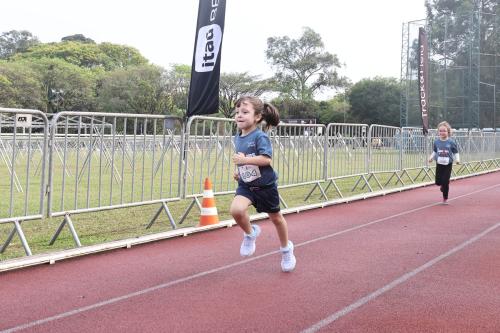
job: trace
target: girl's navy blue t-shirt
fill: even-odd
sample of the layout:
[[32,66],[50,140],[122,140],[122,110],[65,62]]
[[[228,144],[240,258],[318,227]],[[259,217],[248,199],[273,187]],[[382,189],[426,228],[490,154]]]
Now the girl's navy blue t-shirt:
[[[235,149],[237,153],[242,153],[250,157],[254,156],[265,155],[272,158],[272,146],[269,137],[263,131],[257,128],[243,137],[239,132],[235,137]],[[239,179],[238,184],[241,186],[246,186],[259,187],[272,185],[276,182],[277,178],[276,174],[270,165],[261,167],[253,165],[238,165]]]

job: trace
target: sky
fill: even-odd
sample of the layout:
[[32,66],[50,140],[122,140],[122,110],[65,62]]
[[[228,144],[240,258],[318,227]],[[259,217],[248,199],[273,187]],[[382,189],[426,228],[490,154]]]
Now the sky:
[[[304,27],[309,27],[321,36],[327,52],[337,55],[344,67],[339,72],[355,83],[364,78],[383,77],[400,77],[402,23],[425,18],[424,0],[253,0],[227,0],[221,64],[221,72],[245,72],[265,78],[270,77],[273,72],[265,57],[268,37],[288,36],[295,39],[300,37]],[[198,5],[198,0],[143,0],[139,1],[95,0],[76,1],[68,0],[15,0],[2,3],[0,26],[0,33],[12,30],[28,30],[43,43],[58,42],[67,35],[82,34],[98,43],[107,42],[135,47],[152,63],[168,68],[173,64],[192,64]]]

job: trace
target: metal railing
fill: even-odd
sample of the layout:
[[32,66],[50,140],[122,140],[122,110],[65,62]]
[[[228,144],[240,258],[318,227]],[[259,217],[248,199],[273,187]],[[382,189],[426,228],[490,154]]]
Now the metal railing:
[[48,135],[49,124],[46,115],[38,110],[15,109],[0,108],[0,189],[2,196],[0,203],[0,223],[13,223],[13,228],[5,242],[0,248],[2,254],[17,233],[28,256],[32,254],[21,227],[23,221],[43,218],[45,206],[46,170]]
[[[80,112],[60,112],[52,119],[49,156],[49,184],[48,217],[65,216],[50,243],[53,244],[64,226],[68,225],[77,246],[81,245],[71,220],[71,214],[121,208],[154,203],[161,203],[160,209],[148,226],[152,225],[161,211],[165,209],[173,228],[175,224],[166,202],[180,199],[182,163],[181,145],[182,131],[182,123],[180,118],[160,115],[121,114]],[[78,126],[69,126],[75,122]]]
[[[168,207],[168,202],[189,198],[192,202],[178,222],[182,223],[195,204],[201,208],[199,199],[203,194],[204,178],[209,177],[212,181],[215,194],[226,194],[235,192],[237,184],[233,179],[234,166],[232,158],[237,130],[233,119],[196,116],[184,123],[180,118],[160,115],[98,113],[88,112],[61,112],[53,116],[50,122],[43,112],[34,110],[0,109],[0,189],[2,193],[0,204],[0,223],[13,223],[14,227],[0,250],[4,251],[16,233],[20,235],[27,254],[32,254],[20,227],[22,221],[55,217],[64,217],[51,240],[53,244],[64,226],[68,225],[77,246],[81,244],[71,219],[72,214],[122,208],[150,204],[161,204],[147,227],[151,226],[162,212],[166,213],[173,229],[177,227]],[[327,191],[332,186],[340,197],[344,196],[336,182],[342,178],[353,177],[355,183],[353,188],[383,189],[394,182],[403,186],[419,179],[432,181],[433,171],[427,162],[437,130],[431,130],[426,137],[420,128],[357,124],[338,124],[320,125],[283,123],[268,133],[273,147],[273,167],[277,173],[279,188],[306,185],[313,186],[305,200],[318,188],[324,200],[328,200]],[[500,167],[500,133],[493,132],[454,130],[452,136],[457,143],[463,162],[453,175],[470,174]]]

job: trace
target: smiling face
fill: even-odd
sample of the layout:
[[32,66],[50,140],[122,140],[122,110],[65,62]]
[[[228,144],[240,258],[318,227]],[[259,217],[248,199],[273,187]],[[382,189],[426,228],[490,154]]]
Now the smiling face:
[[449,129],[445,126],[441,126],[438,128],[438,132],[440,139],[445,140],[447,139],[449,135],[448,130]]
[[255,110],[252,104],[247,101],[243,100],[236,109],[235,118],[237,126],[242,132],[242,134],[248,133],[255,129],[257,124],[261,119],[261,115],[256,115]]

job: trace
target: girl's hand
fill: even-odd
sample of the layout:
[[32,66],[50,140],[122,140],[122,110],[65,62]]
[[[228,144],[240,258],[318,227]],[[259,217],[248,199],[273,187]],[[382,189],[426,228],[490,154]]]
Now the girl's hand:
[[429,159],[428,162],[431,163],[432,163],[433,159]]
[[236,181],[240,180],[239,179],[239,174],[237,170],[235,170],[233,174],[233,179]]
[[238,165],[242,165],[245,164],[246,158],[244,154],[240,152],[236,154],[234,154],[232,159],[234,164]]

